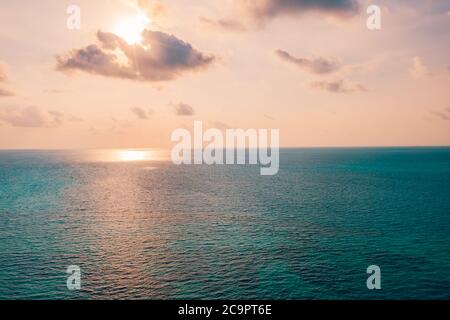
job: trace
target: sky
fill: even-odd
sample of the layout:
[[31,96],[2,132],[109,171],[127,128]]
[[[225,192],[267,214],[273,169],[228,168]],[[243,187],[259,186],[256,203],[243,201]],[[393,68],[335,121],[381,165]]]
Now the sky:
[[[0,1],[0,149],[165,148],[171,148],[170,134],[177,128],[192,128],[194,120],[201,120],[207,128],[229,128],[279,129],[281,147],[370,146],[419,146],[450,145],[450,2],[439,0],[316,0],[191,0],[95,0],[39,0]],[[369,30],[366,25],[368,6],[374,4],[381,8],[381,30]],[[72,14],[66,11],[71,4],[80,7],[80,29],[68,28],[67,23]]]

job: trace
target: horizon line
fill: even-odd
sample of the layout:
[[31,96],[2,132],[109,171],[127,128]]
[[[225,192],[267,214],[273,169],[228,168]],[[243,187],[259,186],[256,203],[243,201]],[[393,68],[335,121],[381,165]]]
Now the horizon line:
[[[385,148],[383,149],[406,148],[450,148],[450,145],[387,145],[371,146],[367,146],[361,145],[363,146],[297,146],[279,147],[280,150],[293,149],[378,149]],[[97,148],[0,148],[0,152],[9,151],[83,151],[106,150],[151,150],[170,151],[170,148],[152,147],[101,147]]]

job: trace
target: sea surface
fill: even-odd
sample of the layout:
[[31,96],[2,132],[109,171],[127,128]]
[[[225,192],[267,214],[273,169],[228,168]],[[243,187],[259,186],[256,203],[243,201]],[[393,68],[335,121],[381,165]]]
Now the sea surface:
[[[258,165],[177,166],[158,158],[146,158],[137,153],[124,153],[115,159],[72,151],[0,151],[0,299],[450,299],[450,148],[364,148],[358,149],[281,149],[280,154],[280,170],[277,176],[261,176]],[[68,291],[66,270],[71,264],[81,267],[81,290]],[[381,268],[381,290],[368,290],[366,268],[374,264]]]

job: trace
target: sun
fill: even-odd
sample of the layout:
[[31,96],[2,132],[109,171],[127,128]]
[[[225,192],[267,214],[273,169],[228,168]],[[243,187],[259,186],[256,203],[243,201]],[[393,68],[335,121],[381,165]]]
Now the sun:
[[116,152],[116,159],[120,162],[127,162],[142,161],[149,160],[152,158],[150,152],[146,150],[121,150]]
[[138,12],[134,17],[130,17],[121,19],[116,25],[113,32],[120,37],[126,41],[129,45],[138,44],[142,44],[142,33],[151,22],[151,21],[143,12]]

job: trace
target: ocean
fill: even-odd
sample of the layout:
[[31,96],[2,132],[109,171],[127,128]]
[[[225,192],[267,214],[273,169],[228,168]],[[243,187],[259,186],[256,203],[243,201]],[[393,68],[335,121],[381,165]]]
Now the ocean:
[[[450,299],[450,148],[324,148],[320,149],[281,149],[279,174],[272,176],[261,176],[257,165],[192,165],[176,166],[162,159],[140,157],[140,153],[126,152],[114,159],[77,151],[0,151],[0,299]],[[366,271],[371,264],[381,268],[381,290],[367,290],[366,281],[369,276]],[[73,264],[81,268],[81,290],[67,289],[67,268]]]

